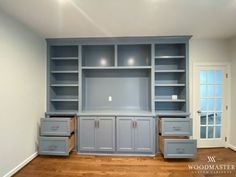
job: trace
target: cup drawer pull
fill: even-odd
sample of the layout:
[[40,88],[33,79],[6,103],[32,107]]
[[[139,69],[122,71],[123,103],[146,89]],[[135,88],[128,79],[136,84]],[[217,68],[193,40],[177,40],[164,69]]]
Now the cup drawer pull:
[[172,128],[174,129],[172,130],[179,131],[181,130],[181,127],[173,126]]
[[59,129],[59,126],[51,126],[51,130],[55,130]]
[[176,152],[179,153],[184,153],[184,148],[176,148]]
[[49,148],[49,150],[54,151],[52,150],[56,150],[57,146],[55,145],[51,145],[47,148]]

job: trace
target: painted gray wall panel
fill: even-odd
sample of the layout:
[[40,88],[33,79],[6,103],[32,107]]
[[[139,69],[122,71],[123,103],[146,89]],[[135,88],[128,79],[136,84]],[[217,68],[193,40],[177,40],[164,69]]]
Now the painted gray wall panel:
[[[150,78],[146,77],[126,77],[87,77],[85,81],[85,93],[86,97],[85,103],[84,110],[151,110],[150,93]],[[109,96],[112,96],[112,102],[107,101]]]
[[134,152],[134,130],[133,125],[134,118],[126,117],[117,117],[117,122],[116,127],[117,125],[117,132],[116,134],[117,138],[117,152]]
[[115,151],[115,118],[113,117],[98,117],[97,120],[97,126],[95,134],[96,147],[96,151],[103,151],[108,152]]
[[79,126],[79,130],[80,144],[79,142],[80,151],[94,151],[96,150],[95,137],[95,122],[96,118],[94,117],[80,117]]

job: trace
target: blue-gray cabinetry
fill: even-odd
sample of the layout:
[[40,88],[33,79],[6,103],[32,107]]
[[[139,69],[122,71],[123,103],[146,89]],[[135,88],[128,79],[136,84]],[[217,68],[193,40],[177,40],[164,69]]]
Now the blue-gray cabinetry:
[[105,117],[80,117],[79,124],[79,151],[84,152],[113,152],[115,149],[115,117],[107,117],[103,116]]
[[39,154],[42,155],[57,155],[68,156],[70,152],[75,146],[75,118],[73,117],[53,117],[51,118],[42,118],[41,120],[41,124],[39,142]]
[[154,150],[154,145],[153,141],[154,137],[153,136],[154,132],[153,119],[152,117],[117,117],[117,152],[133,152],[148,153],[152,153]]

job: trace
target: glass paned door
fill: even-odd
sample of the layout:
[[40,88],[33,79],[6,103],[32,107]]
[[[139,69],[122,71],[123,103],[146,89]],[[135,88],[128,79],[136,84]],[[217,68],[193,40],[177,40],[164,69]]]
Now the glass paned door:
[[221,138],[221,129],[222,125],[221,122],[222,116],[221,118],[222,112],[222,71],[220,70],[201,70],[200,73],[200,108],[201,106],[200,115],[200,123],[201,121],[200,128],[200,138],[203,139]]
[[197,111],[198,127],[197,135],[198,133],[198,143],[200,147],[220,147],[224,146],[224,137],[225,139],[224,130],[224,116],[225,114],[223,109],[224,105],[225,98],[224,94],[225,82],[225,72],[224,68],[218,67],[199,67],[197,71],[198,77],[195,82],[197,83],[196,87],[197,92],[196,96],[198,101],[196,104],[198,108]]

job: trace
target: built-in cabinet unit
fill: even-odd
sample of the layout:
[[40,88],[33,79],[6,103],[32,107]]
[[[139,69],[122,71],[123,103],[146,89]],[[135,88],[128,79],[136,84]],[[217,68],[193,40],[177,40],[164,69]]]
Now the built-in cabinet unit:
[[147,152],[152,153],[153,151],[154,143],[153,139],[154,129],[153,118],[151,117],[117,117],[117,131],[116,135],[117,145],[117,152],[122,152],[120,153],[129,152],[138,152],[145,153]]
[[184,113],[188,111],[187,103],[187,88],[186,90],[187,82],[187,64],[186,60],[187,56],[187,48],[186,44],[176,43],[168,43],[166,44],[155,44],[155,100],[154,98],[155,104],[155,111],[158,113],[166,113],[168,112],[174,114],[174,115]]
[[[178,149],[179,154],[184,150],[180,149],[182,145],[188,147],[192,145],[194,153],[194,143],[184,143],[189,140],[184,138],[177,141],[165,140],[169,136],[175,137],[179,136],[184,137],[191,136],[192,122],[189,118],[189,96],[188,91],[189,87],[188,78],[188,43],[190,36],[181,36],[177,37],[133,37],[111,38],[92,38],[70,39],[48,39],[48,101],[47,112],[51,114],[57,114],[67,115],[74,114],[78,115],[77,122],[78,135],[76,139],[77,149],[79,153],[101,153],[134,154],[149,154],[153,155],[161,149],[164,157],[171,158],[182,158],[180,155],[167,155],[170,149],[178,143]],[[183,155],[182,157],[192,157],[195,155]],[[160,122],[158,120],[162,118],[166,118]],[[154,126],[159,122],[159,126]],[[159,146],[161,142],[163,147]]]
[[79,131],[80,129],[79,138],[80,139],[79,146],[79,151],[83,152],[111,152],[115,151],[115,117],[80,117],[79,124]]
[[48,66],[48,112],[57,112],[55,113],[64,112],[69,113],[74,112],[78,112],[78,88],[79,84],[78,80],[79,72],[78,45],[55,45],[49,46],[48,57],[49,55]]
[[39,154],[42,155],[57,155],[68,156],[70,152],[74,147],[75,149],[75,118],[73,117],[52,117],[50,118],[41,118],[41,124],[39,142]]

